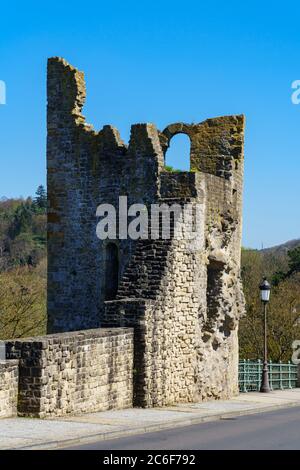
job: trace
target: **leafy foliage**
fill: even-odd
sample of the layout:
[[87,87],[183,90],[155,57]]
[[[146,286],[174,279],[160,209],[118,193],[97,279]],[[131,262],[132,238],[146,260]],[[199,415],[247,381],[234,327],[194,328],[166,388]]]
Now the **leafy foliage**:
[[46,214],[47,198],[45,189],[41,186],[37,190],[37,197],[33,200],[29,198],[25,199],[1,199],[0,204],[0,339],[15,338],[33,335],[44,334],[46,327]]
[[41,184],[37,189],[36,193],[36,197],[34,200],[34,204],[37,210],[39,210],[43,213],[47,208],[47,194],[45,189]]
[[272,277],[272,284],[276,286],[282,281],[287,279],[294,275],[295,274],[300,272],[300,246],[288,251],[288,256],[289,260],[288,264],[289,268],[287,271],[276,271]]
[[173,173],[179,173],[183,170],[176,169],[169,165],[165,165],[164,168],[165,171]]
[[246,314],[240,323],[239,337],[241,358],[258,359],[263,357],[263,315],[258,286],[264,274],[272,281],[272,288],[270,300],[268,307],[268,340],[269,358],[275,362],[291,360],[292,351],[292,342],[296,339],[300,339],[300,289],[299,248],[299,246],[284,255],[261,252],[257,250],[242,250],[242,274],[246,304]]
[[41,264],[35,269],[28,267],[20,267],[0,274],[0,339],[17,338],[41,334],[45,334],[46,328],[46,282],[45,267]]
[[31,265],[35,267],[45,255],[46,237],[46,207],[45,200],[46,194],[44,189],[41,185],[37,191],[38,197],[33,201],[30,197],[25,200],[21,199],[8,199],[0,202],[0,272],[9,269],[13,267]]

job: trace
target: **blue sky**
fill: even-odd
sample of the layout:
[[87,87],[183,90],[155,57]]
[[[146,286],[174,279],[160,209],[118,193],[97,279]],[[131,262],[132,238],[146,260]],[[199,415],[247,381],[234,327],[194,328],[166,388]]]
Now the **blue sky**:
[[[241,2],[159,1],[119,1],[59,2],[54,0],[45,4],[39,1],[1,3],[0,54],[0,79],[5,81],[7,88],[7,105],[0,105],[0,196],[14,197],[32,195],[39,184],[45,182],[45,159],[46,61],[48,56],[63,56],[72,64],[85,72],[88,92],[84,114],[97,130],[107,123],[117,126],[124,140],[128,140],[130,124],[138,122],[155,122],[160,129],[175,121],[199,122],[207,118],[225,114],[246,114],[245,155],[244,227],[243,244],[252,247],[271,246],[300,236],[299,197],[300,190],[299,177],[300,169],[299,148],[300,107],[291,103],[291,82],[300,78],[299,57],[300,38],[299,29],[300,5],[280,2]],[[184,166],[184,146],[179,143],[173,154],[173,166]]]

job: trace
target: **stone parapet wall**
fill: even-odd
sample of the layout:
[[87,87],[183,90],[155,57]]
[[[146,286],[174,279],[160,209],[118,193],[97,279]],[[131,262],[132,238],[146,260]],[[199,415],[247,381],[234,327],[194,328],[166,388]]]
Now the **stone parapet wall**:
[[0,418],[12,417],[16,416],[17,412],[18,385],[18,360],[10,360],[8,361],[0,361]]
[[[119,326],[135,327],[135,355],[134,405],[146,407],[171,405],[182,402],[194,402],[212,399],[226,399],[238,394],[238,320],[244,304],[240,283],[238,258],[234,258],[236,245],[232,241],[235,234],[235,224],[229,221],[225,227],[225,219],[217,219],[215,224],[205,230],[205,226],[210,207],[205,196],[208,184],[220,190],[216,196],[216,200],[220,200],[220,212],[225,212],[226,208],[221,196],[224,192],[223,187],[226,182],[219,177],[204,174],[197,177],[197,206],[199,217],[198,224],[199,236],[196,246],[186,239],[178,240],[172,235],[170,239],[138,240],[135,251],[120,282],[116,300],[107,302],[102,324],[108,327]],[[172,205],[174,201],[183,205],[186,201],[194,206],[195,199],[181,199],[163,199],[166,204]],[[185,181],[177,176],[167,181]],[[186,229],[186,221],[182,225],[182,229]],[[171,223],[171,234],[175,233]],[[222,230],[222,220],[226,232]]]
[[[172,236],[170,240],[138,240],[134,254],[119,285],[117,300],[106,302],[106,312],[102,322],[108,326],[127,326],[134,327],[135,341],[134,367],[135,371],[134,388],[135,392],[134,401],[135,406],[147,407],[173,405],[179,403],[198,401],[201,396],[198,389],[200,360],[199,359],[199,306],[201,302],[201,294],[206,283],[206,266],[204,261],[204,235],[195,250],[191,250],[191,241],[178,239]],[[174,224],[184,229],[186,223],[178,221],[171,224],[171,232],[174,233]],[[201,224],[204,224],[204,204],[198,207],[202,210]],[[183,204],[185,200],[176,200]]]
[[20,376],[19,385],[18,414],[24,416],[41,417],[62,416],[68,414],[74,414],[132,407],[133,344],[133,330],[129,328],[118,328],[114,329],[98,329],[81,331],[15,340],[6,342],[6,357],[19,359],[19,372]]
[[[48,333],[55,333],[101,327],[134,327],[134,404],[138,406],[160,406],[182,402],[229,398],[238,393],[238,324],[245,307],[240,274],[244,145],[244,116],[223,116],[189,124],[179,122],[170,124],[161,132],[154,124],[144,123],[132,125],[128,145],[123,141],[117,129],[108,125],[97,131],[86,123],[82,111],[85,98],[84,75],[62,59],[55,57],[48,61],[47,165],[48,174]],[[166,172],[166,153],[174,136],[182,132],[190,138],[190,171]],[[151,211],[151,237],[145,236],[150,227],[144,228],[140,238],[127,236],[127,228],[117,218],[120,213],[124,215],[132,204],[144,204],[136,211],[144,215],[156,205],[155,211]],[[101,204],[111,204],[116,211],[115,230],[107,231],[108,238],[99,236],[98,229],[106,211],[98,210]],[[46,393],[45,401],[49,409],[73,409],[67,400],[71,392],[65,387],[54,404]],[[187,218],[176,217],[178,206],[187,208]],[[187,236],[195,227],[196,237],[193,243]],[[28,402],[29,389],[26,381],[24,396]],[[169,220],[169,233],[163,230],[165,220]],[[183,239],[176,237],[178,228],[182,229]],[[39,397],[33,396],[33,411]],[[133,222],[129,213],[127,222]]]

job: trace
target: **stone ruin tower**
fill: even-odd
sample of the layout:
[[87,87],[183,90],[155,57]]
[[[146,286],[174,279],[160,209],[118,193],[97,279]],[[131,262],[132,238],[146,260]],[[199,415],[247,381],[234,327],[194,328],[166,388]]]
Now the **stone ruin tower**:
[[[48,222],[48,332],[53,333],[102,327],[134,327],[134,404],[140,406],[157,406],[211,399],[226,399],[238,393],[238,320],[244,309],[244,300],[240,277],[240,259],[242,216],[243,158],[244,119],[242,115],[218,117],[196,124],[175,123],[160,132],[154,124],[132,124],[129,145],[123,142],[116,128],[106,124],[99,132],[86,123],[81,111],[85,100],[84,75],[61,58],[51,58],[48,62],[48,129],[47,152],[49,208]],[[173,230],[169,239],[124,239],[100,240],[96,235],[96,210],[99,204],[108,203],[118,208],[119,196],[128,196],[128,204],[143,203],[148,207],[153,203],[198,205],[202,214],[197,249],[190,250],[190,241],[174,239]],[[179,133],[188,134],[191,143],[190,172],[167,172],[164,168],[164,158],[172,137]]]

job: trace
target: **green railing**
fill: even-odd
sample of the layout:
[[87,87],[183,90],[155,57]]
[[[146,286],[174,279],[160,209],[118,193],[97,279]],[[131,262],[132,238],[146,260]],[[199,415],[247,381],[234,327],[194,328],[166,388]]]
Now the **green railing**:
[[[297,387],[298,377],[298,366],[291,363],[273,363],[269,360],[268,364],[269,374],[269,382],[271,390],[279,390],[295,388]],[[262,361],[241,360],[239,363],[239,388],[240,392],[259,391],[260,387],[263,365]]]

